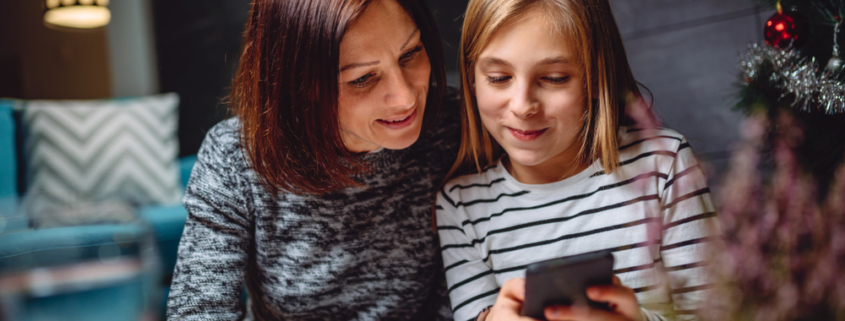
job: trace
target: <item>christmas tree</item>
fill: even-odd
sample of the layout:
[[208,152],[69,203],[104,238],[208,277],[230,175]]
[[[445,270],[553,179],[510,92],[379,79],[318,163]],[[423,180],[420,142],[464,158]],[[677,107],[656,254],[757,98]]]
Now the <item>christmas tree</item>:
[[797,119],[798,125],[802,130],[803,140],[794,147],[799,163],[817,179],[820,199],[827,194],[833,173],[845,155],[845,74],[843,70],[843,55],[840,51],[840,44],[845,45],[845,39],[841,31],[845,8],[845,0],[758,0],[759,4],[776,9],[776,13],[763,25],[766,43],[752,45],[741,61],[742,80],[739,98],[736,108],[746,113],[765,112],[773,117],[780,113],[787,112]]
[[719,196],[719,225],[714,232],[722,242],[713,242],[713,254],[708,266],[715,280],[711,296],[699,313],[705,320],[845,320],[845,168],[842,164],[845,153],[845,94],[843,65],[839,44],[845,44],[840,30],[845,11],[845,0],[757,0],[761,4],[775,8],[776,12],[763,26],[766,43],[752,44],[741,60],[740,95],[735,107],[748,115],[741,129],[743,141],[739,146],[724,177]]

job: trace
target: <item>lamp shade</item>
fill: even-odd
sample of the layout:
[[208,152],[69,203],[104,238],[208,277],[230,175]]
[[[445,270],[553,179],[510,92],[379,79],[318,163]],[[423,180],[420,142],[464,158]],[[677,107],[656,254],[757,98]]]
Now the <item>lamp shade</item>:
[[108,8],[108,0],[44,0],[44,5],[45,9],[43,18],[45,25],[52,28],[61,29],[81,30],[98,28],[107,25],[111,18],[111,14]]

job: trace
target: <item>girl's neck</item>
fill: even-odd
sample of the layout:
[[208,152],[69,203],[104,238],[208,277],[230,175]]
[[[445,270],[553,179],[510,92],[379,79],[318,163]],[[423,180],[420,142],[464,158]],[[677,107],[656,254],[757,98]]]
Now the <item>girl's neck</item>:
[[519,182],[525,184],[548,184],[563,180],[579,173],[586,169],[590,164],[581,160],[577,155],[569,155],[565,152],[560,155],[554,157],[540,164],[529,166],[513,162],[507,156],[503,160],[503,164],[510,175]]

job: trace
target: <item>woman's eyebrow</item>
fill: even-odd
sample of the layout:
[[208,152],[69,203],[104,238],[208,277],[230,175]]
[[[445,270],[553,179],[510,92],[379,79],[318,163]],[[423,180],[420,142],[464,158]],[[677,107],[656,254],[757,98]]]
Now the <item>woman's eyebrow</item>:
[[[340,68],[340,72],[342,72],[348,69],[362,67],[366,67],[376,65],[380,63],[380,61],[370,61],[372,62],[357,63],[353,63],[345,65],[344,66]],[[416,34],[420,32],[418,28],[413,31],[409,37],[400,49],[400,51],[404,50],[411,41]]]
[[373,62],[355,63],[347,64],[340,68],[340,72],[342,72],[348,69],[362,67],[366,67],[376,65],[380,63],[380,61],[371,61]]
[[403,45],[400,49],[400,51],[403,51],[411,41],[416,34],[419,33],[419,29],[417,27],[411,34]]

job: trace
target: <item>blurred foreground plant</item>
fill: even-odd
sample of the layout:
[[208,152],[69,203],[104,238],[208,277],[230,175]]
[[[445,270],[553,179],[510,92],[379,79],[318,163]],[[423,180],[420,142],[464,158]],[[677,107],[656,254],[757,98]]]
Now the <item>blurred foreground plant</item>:
[[845,198],[845,168],[840,167],[836,172],[831,184],[825,198],[820,200],[817,195],[817,179],[806,173],[802,168],[795,152],[802,140],[803,133],[790,112],[773,112],[768,115],[761,113],[751,115],[742,126],[744,141],[733,157],[728,171],[724,177],[721,190],[719,214],[721,242],[716,242],[710,266],[716,285],[712,291],[712,298],[703,306],[700,315],[707,320],[845,320]]

